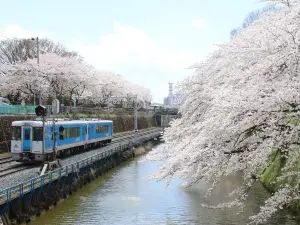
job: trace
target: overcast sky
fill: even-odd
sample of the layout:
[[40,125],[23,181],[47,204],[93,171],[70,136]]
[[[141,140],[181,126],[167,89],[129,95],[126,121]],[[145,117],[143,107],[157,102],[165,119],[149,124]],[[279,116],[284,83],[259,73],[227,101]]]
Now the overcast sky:
[[86,60],[100,70],[111,71],[122,75],[130,81],[150,88],[154,102],[163,102],[163,98],[168,95],[168,81],[176,82],[191,74],[192,71],[185,69],[190,65],[203,59],[208,53],[214,49],[214,44],[219,44],[228,40],[231,29],[240,25],[247,13],[261,6],[254,0],[132,0],[29,0],[24,1],[18,0],[0,0],[1,11],[0,16],[0,38],[15,37],[29,37],[34,36],[47,37],[63,44],[68,48],[77,51],[86,58]]

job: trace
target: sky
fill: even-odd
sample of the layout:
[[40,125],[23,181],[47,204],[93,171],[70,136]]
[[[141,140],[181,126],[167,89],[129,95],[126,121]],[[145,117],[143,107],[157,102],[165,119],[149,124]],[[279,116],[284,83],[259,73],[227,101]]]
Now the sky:
[[46,37],[64,45],[69,49],[76,51],[85,57],[86,61],[100,70],[113,72],[121,75],[131,82],[141,85],[150,89],[153,101],[162,103],[164,98],[168,95],[168,82],[175,83],[194,73],[188,67],[193,64],[201,61],[220,44],[229,40],[231,30],[241,25],[243,20],[248,13],[262,6],[255,0],[149,0],[29,0],[24,1],[18,0],[0,0],[1,13],[0,18],[0,39],[15,37]]

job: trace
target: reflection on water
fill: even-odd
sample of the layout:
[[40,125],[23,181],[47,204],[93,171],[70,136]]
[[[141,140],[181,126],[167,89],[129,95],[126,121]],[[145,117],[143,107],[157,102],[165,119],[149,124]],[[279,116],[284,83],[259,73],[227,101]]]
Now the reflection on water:
[[[98,179],[85,187],[50,211],[38,218],[29,224],[47,224],[51,225],[58,224],[120,224],[199,224],[207,225],[218,224],[222,225],[245,224],[249,221],[248,218],[258,211],[258,204],[264,201],[268,193],[258,184],[250,194],[244,212],[237,215],[237,209],[215,210],[202,207],[201,204],[209,204],[223,201],[225,194],[229,192],[241,181],[233,178],[224,181],[216,191],[216,193],[209,199],[204,199],[206,185],[200,184],[190,189],[186,190],[180,187],[180,181],[176,180],[165,191],[165,182],[149,181],[145,181],[143,178],[153,173],[157,168],[159,164],[154,162],[138,163],[137,159],[123,165],[123,166]],[[268,224],[296,224],[287,213],[283,212],[272,219]]]

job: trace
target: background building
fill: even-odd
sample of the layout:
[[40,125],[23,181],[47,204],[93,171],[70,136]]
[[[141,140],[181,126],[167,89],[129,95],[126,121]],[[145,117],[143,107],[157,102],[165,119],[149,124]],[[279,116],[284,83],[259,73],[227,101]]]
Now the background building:
[[178,93],[174,94],[173,91],[173,83],[170,82],[169,85],[169,92],[167,97],[165,98],[164,99],[164,108],[174,108],[178,109],[180,105],[180,101],[182,98],[182,96]]

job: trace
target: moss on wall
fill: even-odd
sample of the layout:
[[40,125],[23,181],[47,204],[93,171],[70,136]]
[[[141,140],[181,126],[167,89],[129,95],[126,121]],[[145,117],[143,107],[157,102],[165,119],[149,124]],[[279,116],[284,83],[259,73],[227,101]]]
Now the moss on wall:
[[273,152],[272,153],[269,157],[268,161],[268,165],[269,165],[262,173],[260,180],[263,184],[269,191],[273,192],[276,188],[274,183],[277,177],[279,176],[281,167],[280,168],[281,162],[281,154],[279,150]]
[[[268,167],[261,171],[261,175],[260,180],[263,185],[272,192],[277,191],[280,187],[281,184],[293,184],[294,181],[295,183],[296,176],[289,177],[283,180],[279,181],[276,178],[282,175],[282,167],[283,169],[286,163],[290,163],[291,158],[286,158],[280,150],[275,150],[269,155],[268,160]],[[294,126],[298,125],[300,121],[299,119],[299,115],[298,114],[290,113],[285,113],[284,120],[284,122],[290,125],[290,126]],[[300,159],[297,159],[295,167],[285,172],[295,172],[300,171]],[[300,148],[297,149],[300,151]]]
[[[291,158],[286,159],[279,150],[276,150],[271,153],[268,160],[268,164],[269,166],[263,170],[260,178],[260,182],[272,193],[273,193],[279,189],[281,185],[287,184],[290,185],[294,186],[294,185],[297,180],[295,179],[298,179],[296,175],[294,176],[290,176],[282,180],[278,181],[279,180],[275,179],[282,175],[282,168],[284,168],[285,164],[290,162]],[[291,210],[295,212],[300,210],[300,200],[294,200],[291,205]],[[300,157],[296,162],[296,166],[288,170],[285,171],[288,172],[299,172],[300,170]],[[299,189],[300,191],[300,186]]]

